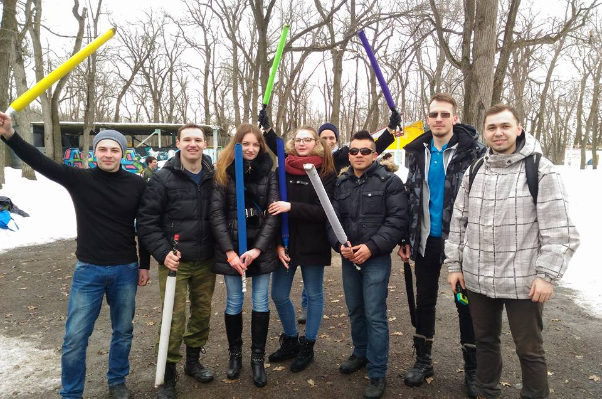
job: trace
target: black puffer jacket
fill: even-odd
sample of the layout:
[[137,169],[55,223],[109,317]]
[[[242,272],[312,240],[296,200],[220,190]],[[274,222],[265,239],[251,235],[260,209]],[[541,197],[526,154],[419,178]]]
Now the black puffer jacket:
[[[373,257],[388,255],[402,239],[406,237],[409,217],[407,194],[402,181],[395,174],[390,172],[381,164],[374,162],[358,179],[355,175],[351,167],[340,176],[336,183],[333,206],[349,241],[352,245],[365,244],[370,250]],[[331,246],[340,253],[340,244],[331,226],[328,224],[328,235]]]
[[[291,259],[291,265],[326,266],[331,264],[331,252],[326,231],[326,225],[327,219],[318,197],[307,175],[295,175],[286,173],[288,202],[292,203],[289,214],[289,255]],[[321,177],[325,190],[329,198],[333,198],[336,176],[334,172]]]
[[[252,209],[263,214],[247,218],[247,249],[257,248],[261,250],[259,257],[248,267],[246,275],[251,276],[269,273],[278,267],[278,258],[276,248],[276,237],[279,233],[280,217],[268,215],[267,211],[268,205],[279,199],[276,175],[272,171],[273,162],[268,153],[259,156],[251,162],[245,161],[245,204],[247,209]],[[215,256],[215,265],[211,268],[215,274],[238,275],[237,271],[230,266],[227,261],[226,252],[232,250],[238,253],[238,233],[235,176],[235,166],[233,162],[226,171],[230,177],[227,187],[215,183],[211,198],[210,211],[210,219],[217,246]]]
[[[453,150],[453,154],[446,167],[442,221],[442,240],[447,239],[455,199],[461,184],[463,175],[474,159],[480,158],[486,152],[486,147],[478,141],[479,135],[475,128],[469,125],[457,124],[453,128],[453,135],[449,142],[447,151]],[[424,175],[426,170],[425,166],[427,157],[426,152],[430,152],[430,144],[433,136],[431,131],[427,131],[406,146],[405,149],[409,157],[409,170],[406,185],[409,191],[410,217],[409,237],[411,246],[412,258],[415,259],[418,254],[421,240],[425,242],[427,237],[422,237],[423,233],[421,228],[423,215],[428,198],[424,198]]]
[[209,205],[210,197],[213,187],[213,178],[214,170],[209,156],[203,154],[202,163],[202,180],[199,186],[184,172],[178,151],[175,156],[168,161],[162,169],[153,175],[148,184],[140,205],[137,219],[139,236],[143,244],[159,263],[163,263],[167,254],[171,251],[173,235],[178,233],[180,237],[179,248],[182,255],[181,261],[204,261],[213,257],[215,245],[209,219]]

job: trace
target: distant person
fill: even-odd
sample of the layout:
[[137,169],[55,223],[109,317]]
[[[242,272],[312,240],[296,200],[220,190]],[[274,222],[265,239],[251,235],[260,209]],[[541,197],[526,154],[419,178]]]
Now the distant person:
[[333,207],[349,240],[348,245],[340,245],[332,227],[328,224],[328,235],[331,246],[341,254],[344,293],[350,321],[353,346],[352,355],[340,365],[340,372],[349,374],[367,366],[369,381],[364,393],[365,399],[378,399],[384,394],[386,386],[386,374],[388,366],[389,331],[387,308],[388,285],[391,272],[391,252],[407,234],[408,220],[408,203],[404,185],[400,178],[376,161],[375,142],[368,131],[359,131],[352,136],[349,151],[350,168],[338,178],[334,192]]
[[[269,205],[279,200],[277,178],[272,170],[273,162],[259,128],[250,124],[245,123],[240,125],[230,143],[224,148],[216,165],[215,183],[210,206],[210,218],[217,245],[216,260],[213,271],[224,276],[227,294],[224,317],[229,347],[229,363],[227,373],[227,379],[238,379],[242,365],[243,302],[242,281],[241,277],[246,271],[246,277],[252,277],[251,353],[251,362],[254,384],[260,388],[267,385],[267,377],[264,366],[265,349],[270,318],[269,303],[269,286],[271,272],[280,267],[276,247],[276,237],[280,235],[280,218],[266,213]],[[238,244],[239,231],[237,221],[237,206],[235,164],[234,150],[237,143],[242,144],[245,197],[246,233],[248,250],[239,257],[240,251]]]
[[[158,399],[175,399],[177,375],[176,365],[181,359],[180,348],[183,340],[186,346],[185,374],[202,383],[212,382],[214,373],[200,362],[200,354],[204,353],[210,330],[211,302],[215,285],[215,275],[211,272],[214,262],[214,240],[209,219],[209,209],[213,183],[214,168],[210,157],[202,153],[206,145],[203,130],[199,125],[189,123],[180,127],[177,132],[176,146],[179,150],[150,180],[140,206],[138,217],[139,234],[143,244],[159,263],[159,281],[162,304],[164,300],[167,277],[170,270],[177,271],[175,296],[164,382],[158,389]],[[177,254],[172,253],[174,234],[180,237]],[[190,300],[190,314],[187,321],[187,300]],[[155,348],[158,352],[159,333]]]
[[77,236],[76,263],[70,292],[65,334],[62,347],[61,363],[62,367],[60,395],[64,398],[83,398],[86,370],[86,349],[105,296],[110,309],[112,325],[112,336],[110,345],[107,376],[110,395],[117,399],[126,399],[130,397],[130,392],[126,385],[126,377],[130,370],[129,357],[132,342],[137,286],[145,286],[149,279],[149,271],[138,267],[134,225],[134,221],[145,186],[141,177],[121,169],[121,161],[127,147],[126,137],[114,130],[104,130],[93,137],[93,151],[98,167],[89,169],[82,169],[56,163],[43,155],[33,146],[24,141],[14,130],[10,116],[0,112],[0,135],[3,141],[26,163],[38,172],[67,189],[73,201],[77,222]]
[[147,156],[145,160],[145,162],[147,166],[144,168],[142,176],[146,184],[149,180],[153,175],[158,167],[158,162],[156,158],[152,156]]
[[[460,123],[457,113],[457,103],[453,97],[445,93],[438,93],[431,98],[426,121],[430,129],[407,145],[405,149],[409,157],[409,170],[406,184],[409,192],[410,214],[410,224],[409,243],[401,244],[398,254],[405,263],[411,258],[415,261],[416,286],[417,292],[416,326],[413,338],[416,357],[414,364],[404,376],[404,383],[412,388],[422,385],[425,379],[434,375],[433,361],[431,356],[435,333],[436,307],[439,291],[439,278],[444,256],[444,243],[448,236],[453,206],[464,173],[474,160],[482,156],[486,147],[478,141],[479,135],[473,126]],[[476,399],[475,377],[477,369],[475,339],[469,307],[456,301],[456,306],[459,319],[460,341],[464,362],[464,376],[468,397]]]
[[[457,283],[466,289],[475,332],[477,365],[476,387],[479,398],[490,399],[499,398],[501,393],[500,381],[502,370],[500,339],[502,331],[502,314],[504,306],[522,370],[521,398],[549,398],[548,374],[542,338],[544,303],[552,297],[554,286],[564,274],[569,262],[580,242],[579,235],[568,214],[567,196],[560,177],[551,162],[542,156],[541,146],[535,138],[523,130],[516,111],[509,106],[498,104],[485,111],[483,136],[489,148],[478,170],[470,169],[464,174],[452,215],[449,237],[445,245],[446,264],[449,272],[448,280],[455,294]],[[531,169],[535,178],[528,178]]]

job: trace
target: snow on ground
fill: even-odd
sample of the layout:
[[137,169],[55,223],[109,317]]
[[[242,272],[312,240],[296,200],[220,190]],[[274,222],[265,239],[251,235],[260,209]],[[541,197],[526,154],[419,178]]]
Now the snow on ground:
[[63,187],[49,180],[40,174],[36,174],[38,181],[31,181],[21,177],[21,170],[7,167],[5,171],[5,178],[6,182],[0,192],[0,196],[9,197],[16,206],[30,215],[27,219],[12,213],[19,230],[15,232],[0,229],[0,254],[8,249],[47,243],[60,239],[67,239],[76,237],[76,225],[75,214],[71,197]]
[[[562,282],[563,285],[577,291],[577,302],[593,313],[602,316],[602,266],[597,249],[597,230],[602,224],[602,213],[599,206],[602,195],[602,170],[580,170],[574,167],[558,167],[570,197],[570,213],[581,235],[581,245],[572,260]],[[46,243],[59,239],[74,238],[76,234],[75,214],[70,196],[62,187],[37,173],[38,181],[31,181],[20,178],[20,170],[5,167],[6,183],[0,192],[0,196],[8,196],[20,208],[30,214],[31,218],[14,217],[20,228],[16,233],[0,229],[0,254],[7,249]],[[408,172],[404,167],[397,172],[403,179]]]
[[0,397],[25,397],[50,391],[60,386],[60,354],[54,350],[44,350],[36,348],[37,342],[32,338],[13,338],[1,337],[0,342],[0,383]]
[[597,246],[600,242],[597,230],[602,227],[602,214],[600,207],[602,196],[602,170],[581,170],[577,168],[559,167],[566,189],[569,194],[569,209],[571,217],[580,234],[580,246],[573,257],[563,278],[561,284],[577,291],[576,301],[591,313],[602,317],[602,264]]

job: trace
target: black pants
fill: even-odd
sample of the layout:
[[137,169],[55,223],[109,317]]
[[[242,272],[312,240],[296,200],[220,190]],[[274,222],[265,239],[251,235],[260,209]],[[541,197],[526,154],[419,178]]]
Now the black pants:
[[542,314],[544,305],[527,299],[514,299],[492,298],[472,292],[468,292],[471,313],[474,317],[475,322],[474,326],[477,340],[477,373],[476,377],[477,389],[484,398],[499,398],[501,393],[500,381],[502,370],[501,338],[502,328],[502,313],[505,306],[512,336],[516,346],[516,352],[520,360],[523,386],[521,392],[521,398],[528,399],[548,399],[550,394],[548,383],[547,367],[543,345],[542,331],[543,327]]
[[[416,334],[425,336],[427,338],[432,338],[435,333],[436,306],[439,290],[439,279],[442,265],[441,260],[441,256],[443,249],[443,242],[442,238],[429,236],[426,244],[425,257],[417,253],[415,264],[417,299],[416,319],[417,324],[416,329]],[[461,344],[475,344],[475,336],[469,307],[455,301],[459,316],[460,338]]]

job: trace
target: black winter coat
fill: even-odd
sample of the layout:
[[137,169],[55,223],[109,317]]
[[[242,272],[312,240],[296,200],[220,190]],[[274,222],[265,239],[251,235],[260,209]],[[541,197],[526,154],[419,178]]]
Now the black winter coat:
[[174,234],[180,234],[179,249],[182,256],[181,261],[202,261],[213,258],[215,244],[211,230],[209,218],[209,201],[213,186],[213,180],[214,170],[209,156],[203,154],[202,163],[202,181],[198,186],[184,171],[178,151],[175,156],[168,161],[162,169],[153,175],[148,184],[138,211],[137,223],[139,236],[143,244],[159,263],[163,263],[167,255],[172,249],[172,242]]
[[[358,179],[355,175],[351,167],[337,179],[334,197],[333,206],[350,243],[354,245],[365,244],[370,250],[373,257],[388,255],[402,239],[406,237],[409,217],[408,212],[408,200],[404,185],[398,176],[390,172],[381,164],[374,162]],[[328,224],[328,234],[331,246],[340,253],[340,244],[331,226]]]
[[[290,265],[326,266],[331,264],[331,252],[326,231],[326,225],[327,219],[316,192],[307,175],[295,175],[286,173],[288,203],[292,203],[289,213],[289,255],[291,259]],[[320,178],[329,197],[333,198],[336,176],[334,172]]]
[[[485,154],[486,147],[478,141],[479,134],[473,126],[461,124],[456,124],[453,128],[453,135],[448,144],[448,148],[456,146],[455,152],[448,164],[446,170],[442,219],[442,239],[446,240],[449,233],[450,222],[453,211],[453,205],[462,181],[463,175],[474,159],[479,158]],[[421,222],[423,215],[423,188],[426,158],[425,151],[429,151],[432,138],[432,131],[427,131],[406,146],[404,150],[408,153],[409,169],[406,185],[409,193],[410,219],[409,236],[413,260],[419,252],[421,236]]]
[[[245,161],[244,175],[245,191],[245,204],[247,209],[261,210],[262,215],[247,217],[247,249],[259,248],[262,252],[247,269],[246,275],[251,276],[269,273],[276,269],[279,263],[276,247],[276,237],[280,231],[280,217],[267,214],[268,205],[279,200],[277,180],[276,176],[272,170],[273,162],[269,154],[265,153],[251,162]],[[235,166],[233,162],[226,171],[230,177],[227,187],[215,183],[211,198],[210,211],[210,219],[217,246],[214,265],[211,270],[217,274],[238,275],[237,271],[227,263],[226,251],[232,250],[238,253],[238,233],[235,178]]]

